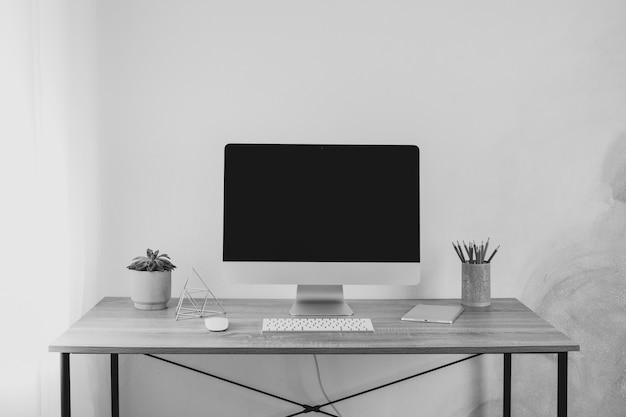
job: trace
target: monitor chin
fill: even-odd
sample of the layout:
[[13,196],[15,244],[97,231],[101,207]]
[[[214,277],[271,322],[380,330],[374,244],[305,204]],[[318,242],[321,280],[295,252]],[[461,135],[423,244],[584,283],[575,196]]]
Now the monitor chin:
[[224,261],[223,266],[223,276],[230,284],[266,285],[297,285],[296,299],[289,313],[294,316],[349,316],[354,314],[344,299],[343,285],[386,285],[396,286],[417,285],[420,281],[420,262],[385,263],[365,262],[252,262]]
[[324,285],[417,285],[420,281],[420,262],[414,262],[289,262],[223,261],[223,276],[230,284],[248,284],[311,285],[315,286]]

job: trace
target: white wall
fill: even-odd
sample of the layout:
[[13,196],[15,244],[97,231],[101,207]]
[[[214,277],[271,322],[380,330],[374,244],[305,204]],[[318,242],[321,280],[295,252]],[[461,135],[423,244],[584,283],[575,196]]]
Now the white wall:
[[105,293],[126,294],[129,284],[118,268],[148,245],[169,252],[183,268],[192,264],[206,272],[221,295],[236,295],[219,280],[223,146],[230,141],[365,143],[417,143],[422,149],[424,276],[420,296],[458,296],[457,268],[449,240],[486,238],[504,243],[499,266],[502,279],[494,281],[496,295],[518,293],[530,256],[529,243],[540,250],[543,242],[590,220],[602,208],[597,183],[604,148],[618,130],[624,98],[614,92],[624,87],[612,57],[611,26],[620,22],[617,10],[580,5],[545,5],[505,6],[497,2],[475,5],[454,4],[420,5],[413,2],[123,2],[99,3],[99,107],[102,172],[102,248],[108,248],[99,283]]
[[[97,211],[97,175],[95,151],[97,125],[94,118],[96,105],[95,40],[95,1],[50,0],[40,1],[7,0],[0,3],[0,252],[5,260],[0,277],[4,302],[0,323],[4,341],[0,349],[0,415],[23,416],[57,415],[59,407],[59,357],[48,353],[47,345],[82,313],[85,275],[95,278],[92,260],[96,252],[92,245],[97,239],[96,215]],[[87,379],[85,367],[76,367],[76,380]],[[79,397],[82,392],[80,383],[76,391]],[[94,303],[88,299],[86,303],[90,308]]]
[[[98,272],[85,283],[97,296],[129,295],[129,283],[124,267],[148,247],[168,252],[178,266],[173,291],[178,295],[190,266],[200,270],[219,297],[292,297],[295,289],[231,287],[220,277],[223,147],[228,142],[345,143],[407,143],[420,145],[422,162],[422,283],[416,288],[378,288],[366,296],[460,297],[460,271],[450,240],[487,239],[503,244],[493,266],[493,296],[522,298],[530,277],[547,257],[581,238],[613,203],[608,186],[599,178],[608,146],[625,127],[626,93],[626,4],[620,1],[480,2],[354,1],[158,1],[125,0],[97,2],[97,121],[99,168]],[[484,358],[383,393],[337,406],[342,415],[405,415],[418,408],[425,415],[497,415],[500,406],[501,358]],[[127,415],[194,415],[210,410],[212,415],[247,415],[246,409],[260,408],[254,415],[279,415],[281,409],[253,395],[235,402],[237,391],[140,358],[123,357],[122,407]],[[312,373],[313,358],[238,358],[187,357],[180,360],[269,387],[298,398],[320,400],[322,394]],[[319,357],[322,373],[331,397],[443,362],[446,357]],[[516,399],[517,415],[540,415],[532,403],[554,404],[550,385],[542,398]],[[202,393],[190,399],[185,391],[196,392],[196,384],[225,401],[215,402]],[[453,402],[441,391],[444,386],[458,391]],[[180,408],[179,401],[190,401],[190,406]]]

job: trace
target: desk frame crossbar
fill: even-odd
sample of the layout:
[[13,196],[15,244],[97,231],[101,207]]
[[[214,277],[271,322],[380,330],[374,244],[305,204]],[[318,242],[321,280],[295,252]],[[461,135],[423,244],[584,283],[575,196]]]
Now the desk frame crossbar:
[[350,399],[415,378],[465,361],[482,355],[482,353],[478,353],[428,370],[368,389],[325,403],[317,405],[310,405],[296,402],[274,394],[237,382],[203,371],[166,359],[150,354],[146,354],[146,356],[195,372],[259,393],[302,407],[302,411],[292,414],[287,415],[286,417],[294,417],[305,413],[316,412],[335,417],[335,415],[325,412],[321,408],[341,402]]
[[[293,417],[307,413],[314,412],[333,417],[338,417],[321,409],[353,398],[443,369],[482,355],[484,353],[477,353],[455,361],[424,371],[358,392],[323,404],[313,405],[302,403],[238,382],[151,354],[145,354],[145,356],[237,386],[249,390],[301,407],[303,409],[285,417]],[[557,417],[567,417],[567,402],[568,352],[558,352],[557,373]],[[70,372],[70,353],[61,353],[61,417],[71,417]],[[511,417],[511,403],[512,353],[504,353],[503,358],[503,417]],[[110,354],[111,400],[111,411],[112,417],[119,417],[119,354]]]

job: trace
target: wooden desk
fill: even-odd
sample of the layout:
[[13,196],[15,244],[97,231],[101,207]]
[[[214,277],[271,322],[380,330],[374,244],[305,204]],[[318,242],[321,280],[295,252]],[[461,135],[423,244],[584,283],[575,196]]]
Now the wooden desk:
[[468,307],[453,324],[403,322],[399,319],[418,302],[443,303],[460,303],[460,300],[348,300],[357,317],[371,318],[375,333],[261,333],[262,318],[287,317],[292,300],[222,300],[230,322],[229,329],[223,333],[208,333],[202,319],[175,320],[176,299],[171,301],[167,310],[153,311],[142,311],[134,309],[129,298],[104,298],[49,346],[49,352],[61,352],[62,416],[70,416],[69,364],[71,354],[111,354],[111,364],[113,416],[119,413],[117,354],[403,354],[504,354],[504,416],[510,416],[511,353],[553,353],[558,355],[558,417],[567,416],[567,353],[580,350],[579,345],[557,330],[516,299],[493,299],[491,307],[481,308]]

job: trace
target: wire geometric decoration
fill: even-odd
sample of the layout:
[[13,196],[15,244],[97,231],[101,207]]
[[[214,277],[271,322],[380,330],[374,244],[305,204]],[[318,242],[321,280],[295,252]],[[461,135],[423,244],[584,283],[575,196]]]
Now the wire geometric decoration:
[[[209,314],[226,314],[224,307],[216,296],[212,292],[201,277],[194,268],[191,269],[197,278],[196,279],[188,273],[187,279],[178,302],[176,309],[176,322],[179,318],[184,319],[201,318]],[[209,299],[209,293],[221,309],[221,311],[207,310],[207,303]],[[197,287],[191,287],[190,284],[194,281],[193,285],[197,285]],[[201,293],[201,297],[196,296]]]

